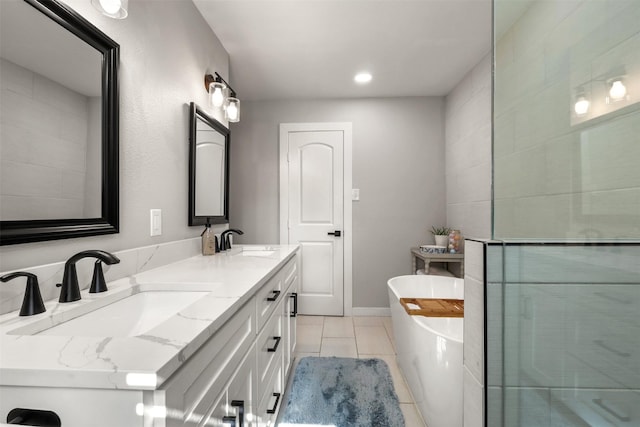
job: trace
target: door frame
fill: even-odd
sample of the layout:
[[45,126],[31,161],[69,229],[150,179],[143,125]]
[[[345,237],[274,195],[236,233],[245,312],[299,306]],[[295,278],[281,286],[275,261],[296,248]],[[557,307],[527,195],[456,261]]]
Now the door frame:
[[279,180],[280,184],[279,199],[279,214],[280,244],[288,244],[288,209],[289,203],[288,164],[288,132],[342,131],[344,136],[343,155],[343,246],[344,255],[343,264],[343,310],[344,316],[353,316],[353,301],[352,249],[353,242],[352,229],[352,201],[351,197],[353,168],[352,161],[352,122],[328,122],[326,123],[281,123],[279,141]]

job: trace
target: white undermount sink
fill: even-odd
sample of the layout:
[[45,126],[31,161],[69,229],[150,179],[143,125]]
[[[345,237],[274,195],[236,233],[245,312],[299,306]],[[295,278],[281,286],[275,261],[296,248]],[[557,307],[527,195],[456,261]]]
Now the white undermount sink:
[[46,318],[27,327],[19,328],[9,334],[30,335],[76,336],[103,337],[130,337],[142,335],[159,325],[209,293],[208,291],[160,290],[154,289],[138,292],[96,309],[86,312],[86,310],[78,311],[75,316],[73,310],[69,312],[70,319],[51,326],[51,320]]

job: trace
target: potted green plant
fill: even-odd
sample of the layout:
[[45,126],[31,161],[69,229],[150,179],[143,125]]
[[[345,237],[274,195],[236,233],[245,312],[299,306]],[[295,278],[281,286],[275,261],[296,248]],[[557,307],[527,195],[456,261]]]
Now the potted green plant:
[[434,236],[436,245],[441,246],[448,247],[448,237],[451,229],[447,227],[438,227],[432,226],[431,232]]

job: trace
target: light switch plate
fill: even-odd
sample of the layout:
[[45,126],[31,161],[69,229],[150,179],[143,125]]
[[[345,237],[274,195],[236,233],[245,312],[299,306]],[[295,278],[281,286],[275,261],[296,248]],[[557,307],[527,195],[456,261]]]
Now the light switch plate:
[[360,199],[360,190],[358,189],[352,189],[352,201],[359,201]]
[[162,216],[161,209],[150,209],[150,236],[158,236],[162,234]]

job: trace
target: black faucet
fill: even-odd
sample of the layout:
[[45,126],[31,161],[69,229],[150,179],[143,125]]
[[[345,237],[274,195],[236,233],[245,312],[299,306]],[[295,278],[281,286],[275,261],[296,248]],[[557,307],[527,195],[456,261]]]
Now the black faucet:
[[38,314],[46,311],[39,288],[38,280],[36,275],[28,272],[14,272],[0,277],[0,281],[5,282],[18,277],[27,277],[27,281],[25,293],[19,316],[28,316]]
[[220,251],[224,251],[228,249],[231,249],[231,245],[229,237],[229,234],[234,233],[238,234],[243,236],[244,232],[238,229],[229,229],[227,230],[226,230],[221,233],[220,242]]
[[59,302],[63,303],[76,301],[81,299],[80,291],[77,277],[76,262],[83,258],[90,257],[99,259],[95,264],[93,277],[89,293],[102,292],[107,290],[101,265],[101,261],[109,265],[120,263],[120,260],[116,256],[105,251],[97,250],[89,250],[80,252],[74,255],[66,261],[65,266],[62,283],[55,286],[61,287]]

